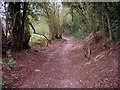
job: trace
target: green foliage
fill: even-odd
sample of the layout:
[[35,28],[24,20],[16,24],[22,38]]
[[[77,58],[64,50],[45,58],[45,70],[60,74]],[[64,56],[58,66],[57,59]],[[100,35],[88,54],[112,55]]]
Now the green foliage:
[[66,35],[67,32],[67,36],[68,35],[74,38],[79,39],[83,39],[87,32],[86,28],[83,27],[81,22],[80,21],[81,18],[80,18],[79,14],[75,11],[73,11],[73,19],[70,20],[72,21],[65,23],[67,22],[63,22],[63,23],[62,27]]
[[120,40],[120,8],[119,10],[120,3],[106,2],[97,3],[96,1],[96,3],[84,2],[85,3],[79,2],[71,2],[73,3],[69,2],[69,3],[64,2],[63,5],[64,5],[68,7],[69,7],[70,11],[70,13],[73,19],[72,19],[70,23],[68,23],[64,22],[62,26],[63,26],[63,30],[75,37],[77,38],[78,37],[84,37],[85,35],[85,33],[90,32],[88,33],[93,33],[95,39],[96,34],[98,31],[103,32],[104,35],[109,37],[110,42],[112,39],[112,42],[116,42],[116,41]]
[[[45,17],[41,16],[40,20],[38,21],[33,21],[31,20],[32,23],[37,33],[40,33],[45,34],[49,33],[49,27],[47,21]],[[33,31],[33,30],[30,26],[30,31],[32,35]]]
[[7,52],[8,58],[11,58],[11,50],[8,50]]
[[38,7],[38,4],[35,2],[30,3],[32,2],[29,2],[28,8],[29,6],[28,11],[28,15],[30,16],[28,16],[30,20],[30,21],[34,21],[32,23],[36,21],[38,21],[40,16],[38,14],[38,10],[40,10],[36,7]]
[[12,58],[11,51],[12,50],[9,50],[7,51],[8,59],[9,59],[7,63],[10,67],[14,69],[14,67],[15,69],[17,64],[16,61]]
[[1,59],[0,60],[0,65],[3,63]]
[[15,67],[16,69],[16,61],[14,59],[10,59],[9,61],[8,59],[8,64],[10,67],[14,69]]
[[58,39],[62,39],[62,36],[58,34],[58,35],[55,36],[57,40]]
[[[46,32],[44,31],[48,30],[50,34],[49,34],[52,39],[56,37],[55,36],[58,34],[60,34],[61,30],[60,32],[60,22],[59,9],[58,11],[59,7],[56,7],[55,2],[49,3],[51,2],[38,2],[40,3],[36,2],[38,3],[29,3],[32,5],[29,5],[30,9],[29,8],[29,13],[31,21],[39,21],[37,22],[41,21],[42,21],[42,20],[44,16],[44,19],[46,19],[46,21],[44,25],[43,22],[41,22],[43,24],[38,23],[40,24],[38,26],[36,22],[34,26],[36,28],[36,32],[37,30],[39,34],[39,30],[40,31]],[[46,24],[47,21],[47,26]],[[42,28],[44,29],[41,29]]]
[[[46,41],[47,42],[45,37],[41,35],[37,34],[31,34],[30,43],[30,45],[36,47],[36,48],[40,48],[41,46],[45,45]],[[50,39],[48,35],[44,35],[49,39]]]
[[[30,42],[34,42],[39,40],[40,39],[45,39],[45,37],[41,35],[37,34],[31,34]],[[49,37],[50,36],[46,35],[45,36],[49,39]]]
[[112,28],[111,26],[112,29],[111,32],[112,30],[112,42],[118,42],[116,41],[120,40],[120,34],[119,36],[120,30],[120,20],[115,18],[112,18],[111,23]]
[[2,90],[2,86],[5,85],[5,81],[1,81],[0,79],[0,90]]

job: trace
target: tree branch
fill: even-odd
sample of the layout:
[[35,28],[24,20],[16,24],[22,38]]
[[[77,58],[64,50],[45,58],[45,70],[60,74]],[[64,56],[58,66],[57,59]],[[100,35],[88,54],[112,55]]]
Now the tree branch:
[[44,36],[44,37],[47,41],[51,43],[51,40],[48,39],[47,36],[46,36],[43,34],[37,33],[33,25],[31,24],[33,23],[29,23],[32,28],[34,32],[34,34],[38,34]]

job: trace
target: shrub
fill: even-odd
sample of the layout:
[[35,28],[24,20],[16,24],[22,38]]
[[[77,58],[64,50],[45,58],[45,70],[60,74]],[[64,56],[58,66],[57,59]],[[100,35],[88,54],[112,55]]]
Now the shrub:
[[16,61],[14,59],[10,59],[8,62],[8,65],[12,68],[16,68]]

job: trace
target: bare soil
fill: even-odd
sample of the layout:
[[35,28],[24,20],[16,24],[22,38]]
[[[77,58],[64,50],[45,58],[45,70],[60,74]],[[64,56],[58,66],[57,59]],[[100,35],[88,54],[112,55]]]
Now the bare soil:
[[15,69],[11,69],[6,63],[8,59],[7,57],[3,58],[4,63],[3,66],[3,81],[5,81],[5,83],[4,87],[19,88],[117,88],[118,86],[118,52],[119,46],[118,44],[112,45],[108,45],[108,47],[104,47],[103,44],[103,39],[101,38],[98,43],[94,43],[89,46],[92,50],[90,60],[86,60],[85,55],[85,50],[83,49],[84,45],[71,40],[72,39],[64,38],[64,40],[59,41],[48,47],[37,48],[33,48],[25,51],[19,52],[13,52],[12,55],[14,59],[17,63],[17,67]]

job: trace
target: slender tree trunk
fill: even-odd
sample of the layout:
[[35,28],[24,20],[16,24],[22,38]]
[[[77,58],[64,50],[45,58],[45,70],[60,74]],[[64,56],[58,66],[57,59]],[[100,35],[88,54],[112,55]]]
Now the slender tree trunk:
[[108,4],[108,3],[103,4],[105,5],[105,13],[107,20],[108,25],[107,25],[109,33],[109,37],[110,41],[112,41],[112,37],[111,24],[109,15],[108,11],[109,13]]
[[5,9],[6,21],[6,38],[8,34],[8,20],[9,22],[8,17],[8,7],[10,6],[6,7],[6,2],[5,4]]
[[96,19],[95,14],[95,3],[93,3],[93,11],[94,11],[92,15],[92,30],[95,42],[96,44],[98,41],[96,33],[96,21],[95,17]]
[[[1,52],[3,53],[2,54],[2,56],[6,55],[6,44],[7,40],[5,36],[5,33],[4,33],[1,21],[0,19],[0,51]],[[0,52],[0,55],[1,57],[1,54]]]

